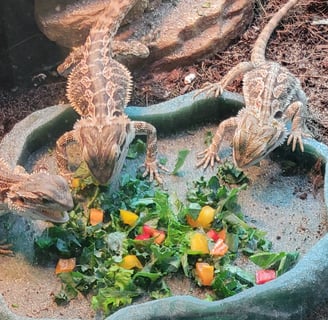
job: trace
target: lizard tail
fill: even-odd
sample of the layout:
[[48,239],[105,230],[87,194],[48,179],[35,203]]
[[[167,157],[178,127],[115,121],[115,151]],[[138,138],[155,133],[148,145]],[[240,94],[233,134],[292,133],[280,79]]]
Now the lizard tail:
[[255,64],[259,64],[265,62],[265,50],[270,37],[272,33],[277,26],[281,20],[287,13],[291,8],[299,2],[299,0],[289,0],[280,10],[275,13],[271,19],[264,28],[257,39],[254,45],[251,56],[251,61]]

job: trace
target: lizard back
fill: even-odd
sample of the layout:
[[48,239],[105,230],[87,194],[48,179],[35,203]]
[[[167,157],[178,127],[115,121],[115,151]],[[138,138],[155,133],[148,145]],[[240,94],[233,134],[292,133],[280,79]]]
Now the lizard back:
[[123,109],[129,100],[132,84],[132,79],[129,71],[121,64],[111,58],[112,52],[111,43],[115,34],[123,19],[132,6],[138,1],[135,0],[113,0],[101,15],[94,26],[90,30],[90,32],[82,49],[83,53],[82,57],[78,64],[73,69],[68,78],[67,95],[69,100],[76,111],[83,116],[89,116],[101,119],[106,116],[117,116],[123,114]]
[[245,105],[256,110],[261,113],[263,119],[268,119],[271,117],[279,118],[281,115],[293,101],[301,100],[306,105],[306,97],[299,88],[301,87],[299,80],[284,67],[275,62],[266,62],[245,74],[243,80],[243,93],[245,101]]

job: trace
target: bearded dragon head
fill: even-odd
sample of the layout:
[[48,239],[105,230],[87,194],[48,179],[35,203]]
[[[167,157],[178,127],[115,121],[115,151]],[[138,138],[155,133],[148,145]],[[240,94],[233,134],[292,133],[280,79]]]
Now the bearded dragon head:
[[278,112],[272,116],[264,116],[257,110],[251,110],[243,108],[238,115],[238,125],[233,140],[233,156],[235,164],[238,168],[244,169],[257,163],[264,158],[272,151],[284,142],[287,135],[287,130],[285,126],[285,123],[282,119],[282,114]]
[[52,175],[45,172],[34,172],[36,173],[22,175],[22,179],[18,182],[12,185],[7,193],[7,201],[9,209],[22,216],[38,220],[44,220],[59,223],[67,222],[69,218],[66,211],[73,209],[73,200],[66,180],[62,177],[58,175]]
[[129,146],[135,135],[135,130],[130,120],[124,115],[116,117],[107,117],[101,120],[97,120],[97,118],[87,118],[79,120],[74,127],[77,140],[82,148],[82,158],[86,163],[91,173],[94,177],[101,185],[105,185],[113,180],[121,170],[127,154]]

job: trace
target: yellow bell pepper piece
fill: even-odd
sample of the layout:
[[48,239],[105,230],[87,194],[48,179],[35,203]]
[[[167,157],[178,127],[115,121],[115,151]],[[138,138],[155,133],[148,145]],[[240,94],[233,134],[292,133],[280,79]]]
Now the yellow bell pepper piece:
[[203,234],[198,232],[195,232],[191,237],[190,242],[190,246],[192,251],[198,251],[204,254],[208,254],[209,252],[208,243],[206,235]]
[[75,189],[79,187],[80,185],[80,179],[78,178],[73,178],[71,181],[71,187]]
[[211,225],[214,219],[215,213],[215,209],[209,206],[204,206],[201,210],[196,220],[195,220],[189,215],[188,214],[186,218],[189,225],[194,228],[201,227],[206,229],[211,227]]
[[138,219],[138,215],[130,211],[122,209],[120,209],[120,217],[124,224],[131,225],[129,226],[134,226],[136,222]]
[[126,256],[125,256],[120,264],[121,267],[125,269],[130,269],[128,270],[135,268],[142,269],[143,267],[140,261],[137,257],[136,255],[128,255]]

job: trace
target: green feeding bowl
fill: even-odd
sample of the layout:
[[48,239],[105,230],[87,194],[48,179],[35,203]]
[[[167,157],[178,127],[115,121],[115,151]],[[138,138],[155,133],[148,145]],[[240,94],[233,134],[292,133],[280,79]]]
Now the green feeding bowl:
[[[306,314],[315,307],[328,299],[328,236],[324,235],[319,241],[300,258],[295,267],[275,280],[263,285],[253,287],[234,296],[217,301],[211,302],[188,296],[181,295],[133,305],[123,308],[105,319],[111,320],[182,319],[203,319],[238,320],[249,319],[253,320],[266,319],[303,319]],[[134,120],[142,120],[152,123],[161,135],[169,134],[187,128],[194,128],[201,123],[210,122],[215,123],[220,119],[236,114],[243,105],[243,101],[240,96],[226,92],[218,99],[204,99],[204,95],[195,98],[193,92],[147,108],[135,107],[126,107],[126,113]],[[26,166],[30,155],[42,147],[53,144],[62,133],[71,129],[77,117],[76,113],[68,106],[61,105],[47,108],[34,113],[16,125],[12,131],[4,138],[0,145],[1,156],[13,167],[17,164]],[[300,155],[300,159],[320,159],[324,168],[324,194],[325,212],[328,199],[327,175],[328,147],[312,139],[304,139],[305,153]],[[22,240],[16,239],[21,230],[17,227],[12,229],[7,238],[16,244],[15,250],[23,251],[29,260],[33,255],[33,240],[37,231],[25,232]],[[4,299],[0,296],[0,319],[32,319],[27,317],[16,316],[7,308]]]

